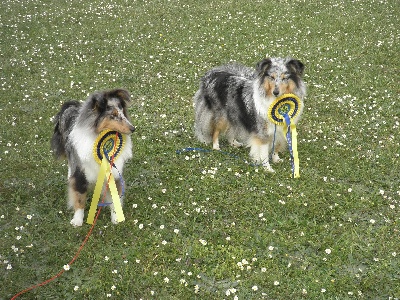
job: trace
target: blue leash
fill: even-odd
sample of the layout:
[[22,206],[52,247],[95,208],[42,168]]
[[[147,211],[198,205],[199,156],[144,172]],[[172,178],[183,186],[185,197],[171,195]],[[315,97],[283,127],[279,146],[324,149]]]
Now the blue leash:
[[206,149],[195,147],[188,147],[180,150],[176,150],[176,154],[181,154],[185,152],[197,151],[200,152],[210,152],[213,150]]
[[[176,154],[181,154],[185,152],[189,152],[194,151],[207,153],[209,152],[216,151],[214,150],[206,149],[198,147],[188,147],[178,150],[176,150]],[[243,161],[253,167],[262,166],[262,164],[249,163],[246,159],[242,159],[238,156],[221,150],[217,150],[221,153],[229,156]],[[273,142],[271,154],[270,152],[269,156],[269,160],[271,163],[273,152],[274,154],[276,135],[276,131],[277,125],[275,125],[274,130]]]
[[276,132],[277,125],[275,123],[274,132],[273,141],[272,150],[270,154],[269,155],[269,159],[270,163],[272,161],[272,157],[274,153],[275,146]]
[[225,155],[232,157],[232,158],[241,160],[245,163],[253,167],[262,166],[262,164],[249,163],[247,160],[243,159],[242,159],[238,156],[234,154],[220,150],[213,150],[196,147],[188,147],[182,149],[176,150],[176,154],[181,154],[186,152],[190,152],[194,151],[208,153],[208,152],[217,151]]

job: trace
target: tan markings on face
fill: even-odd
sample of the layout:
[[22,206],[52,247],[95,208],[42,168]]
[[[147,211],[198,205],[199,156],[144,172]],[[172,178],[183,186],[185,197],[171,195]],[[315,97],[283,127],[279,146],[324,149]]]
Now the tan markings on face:
[[278,84],[279,94],[280,95],[288,93],[293,93],[296,89],[296,85],[293,80],[287,79],[287,75],[283,73],[279,74],[275,73],[271,73],[270,77],[266,77],[264,81],[264,89],[267,96],[273,96],[273,91]]
[[275,87],[275,82],[266,77],[264,80],[264,88],[266,96],[273,96],[273,91]]
[[286,91],[283,93],[294,93],[295,89],[296,89],[296,85],[294,81],[290,80],[285,85],[285,86],[283,90]]
[[117,117],[119,116],[119,113],[117,109],[113,109],[112,114],[112,116]]
[[130,125],[126,120],[114,120],[107,117],[101,121],[97,127],[97,133],[99,133],[102,131],[106,129],[114,131],[117,131],[124,134],[131,134]]

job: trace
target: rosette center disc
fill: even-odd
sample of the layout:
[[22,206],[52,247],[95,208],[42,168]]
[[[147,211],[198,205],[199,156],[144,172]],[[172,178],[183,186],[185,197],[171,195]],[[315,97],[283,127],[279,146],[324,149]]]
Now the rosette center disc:
[[96,161],[100,164],[104,156],[109,162],[112,157],[116,158],[121,151],[124,145],[125,141],[124,136],[120,133],[116,131],[104,130],[98,136],[93,146],[93,154]]
[[296,95],[292,94],[283,94],[283,95],[275,99],[273,103],[270,106],[268,112],[268,117],[270,121],[277,125],[285,125],[285,115],[287,115],[290,119],[294,119],[300,112],[300,108],[302,104],[300,99]]

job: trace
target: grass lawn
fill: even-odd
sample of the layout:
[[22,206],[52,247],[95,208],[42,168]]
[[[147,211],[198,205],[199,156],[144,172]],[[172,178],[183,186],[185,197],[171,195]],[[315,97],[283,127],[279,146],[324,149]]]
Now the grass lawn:
[[[280,0],[265,1],[123,0],[61,1],[39,0],[3,0],[0,5],[0,170],[0,299],[9,299],[22,290],[51,278],[74,257],[90,228],[86,223],[80,228],[73,228],[69,223],[73,213],[67,209],[66,162],[53,160],[49,143],[53,129],[51,120],[64,101],[85,98],[95,90],[123,87],[132,93],[134,102],[129,111],[138,130],[133,135],[134,157],[126,167],[125,222],[112,226],[108,211],[102,211],[90,237],[76,261],[55,281],[25,293],[19,299],[400,299],[400,138],[399,80],[400,56],[399,0],[322,1]],[[288,153],[283,154],[284,162],[274,166],[275,175],[248,164],[248,149],[234,149],[222,142],[222,149],[230,153],[189,151],[177,154],[176,150],[192,147],[205,147],[194,138],[192,97],[197,89],[199,78],[210,68],[234,60],[252,66],[266,56],[293,56],[305,64],[308,90],[303,117],[297,128],[301,178],[291,179]]]

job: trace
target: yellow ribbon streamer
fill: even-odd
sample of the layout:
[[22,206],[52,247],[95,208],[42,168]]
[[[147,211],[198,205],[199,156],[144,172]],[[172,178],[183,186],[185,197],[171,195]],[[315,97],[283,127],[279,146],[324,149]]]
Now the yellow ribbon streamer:
[[[117,139],[118,132],[105,131],[101,132],[94,144],[93,154],[95,158],[100,164],[100,168],[95,187],[87,220],[87,224],[93,224],[96,211],[99,201],[104,182],[108,185],[114,207],[114,211],[117,217],[116,221],[121,222],[125,220],[116,184],[111,169],[111,164],[104,153],[106,149],[110,155],[107,156],[113,156],[114,160],[118,154],[118,151],[122,149],[124,142],[123,137],[120,133]],[[113,149],[109,149],[108,144],[114,137]]]
[[96,210],[100,197],[104,181],[108,181],[108,185],[110,190],[111,197],[114,205],[114,209],[117,216],[117,222],[121,222],[125,220],[118,192],[113,175],[110,168],[110,164],[105,157],[102,160],[97,180],[94,191],[90,208],[87,220],[87,224],[93,224],[94,219]]
[[295,124],[291,124],[290,127],[292,138],[292,146],[294,165],[294,170],[293,174],[294,178],[298,178],[300,177],[299,168],[299,162],[297,146],[297,133],[296,126]]
[[[285,135],[286,139],[288,142],[289,146],[289,150],[291,150],[292,160],[292,174],[293,178],[298,178],[300,177],[299,166],[299,162],[297,144],[297,133],[296,126],[294,123],[290,123],[289,126],[285,126]],[[290,140],[291,140],[289,145],[288,136],[288,130],[290,130],[290,137],[289,135]],[[285,124],[287,124],[286,120],[285,119]]]

